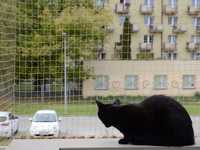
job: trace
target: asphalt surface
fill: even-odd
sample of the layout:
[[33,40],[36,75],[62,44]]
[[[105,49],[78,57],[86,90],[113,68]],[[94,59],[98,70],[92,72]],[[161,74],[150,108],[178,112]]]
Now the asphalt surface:
[[[105,127],[97,117],[63,117],[60,123],[61,134],[60,137],[63,138],[114,138],[119,138],[122,136],[120,132],[114,128],[105,128]],[[19,124],[19,131],[17,135],[16,134],[16,138],[29,138],[29,130],[31,123],[28,117],[20,117]],[[193,124],[195,135],[196,138],[200,138],[200,117],[192,117]]]
[[[175,147],[157,147],[145,146],[123,145],[119,145],[118,142],[119,138],[122,136],[120,132],[114,128],[105,128],[101,121],[96,117],[66,117],[62,118],[60,125],[61,131],[61,135],[60,139],[28,139],[29,137],[29,130],[31,122],[29,121],[28,117],[20,117],[19,132],[16,137],[7,148],[6,150],[38,150],[42,149],[47,150],[59,150],[59,148],[63,148],[62,150],[72,150],[86,149],[91,150],[89,149],[96,150],[94,149],[103,150],[142,150],[168,150],[172,149],[173,150],[177,149],[186,150],[200,150],[200,117],[192,117],[196,140],[196,145],[192,146],[179,148]],[[27,138],[25,139],[17,139],[19,138]],[[66,138],[62,140],[61,138]]]
[[[60,126],[60,130],[61,132],[60,137],[65,138],[107,138],[120,137],[122,136],[120,132],[114,128],[113,127],[109,128],[105,128],[105,127],[97,117],[64,117],[62,118],[61,119]],[[29,138],[29,131],[31,123],[29,120],[29,117],[20,117],[19,120],[19,131],[17,135],[16,134],[16,138]]]

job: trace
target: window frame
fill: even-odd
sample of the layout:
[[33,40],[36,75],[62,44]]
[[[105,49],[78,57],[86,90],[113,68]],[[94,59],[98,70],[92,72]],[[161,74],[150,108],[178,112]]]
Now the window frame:
[[196,8],[200,8],[200,0],[192,0],[192,6]]
[[[167,90],[168,88],[168,76],[165,74],[156,74],[158,75],[154,75],[153,86],[154,86],[154,90]],[[160,84],[158,88],[156,84],[157,84],[156,81],[157,83],[156,78],[160,77],[165,77],[166,81],[165,82],[165,86],[163,87],[162,88],[160,83],[158,84]],[[161,82],[161,81],[162,80],[158,81]]]
[[[196,87],[196,75],[192,74],[184,74],[182,77],[182,88],[185,89],[195,89]],[[184,78],[185,80],[185,77],[193,77],[193,86],[187,86],[189,85],[185,86],[184,80],[185,82]],[[188,81],[187,80],[187,82],[188,82]]]
[[[95,90],[109,90],[109,76],[107,75],[96,75],[95,82],[95,88],[94,86]],[[103,78],[101,82],[103,82],[103,84],[105,83],[107,84],[102,87],[98,87],[97,84],[98,84],[97,81],[98,78]],[[104,78],[105,78],[105,79],[104,80]]]
[[178,1],[176,0],[168,0],[168,5],[173,8],[176,8],[177,6]]
[[144,25],[148,27],[154,24],[154,16],[146,15],[144,17]]
[[149,44],[153,44],[154,40],[154,35],[144,35],[143,42]]
[[177,42],[177,36],[175,35],[168,35],[168,42],[171,44],[176,44]]
[[[139,79],[138,75],[127,75],[125,76],[124,89],[127,90],[138,90],[138,81]],[[135,81],[132,81],[137,83],[132,83],[134,84],[130,87],[128,87],[126,83],[127,83],[127,79],[131,77],[133,77],[133,80]]]
[[149,7],[153,7],[154,5],[154,0],[144,0],[144,5]]
[[172,26],[172,27],[176,26],[178,21],[178,17],[176,16],[168,16],[168,25]]

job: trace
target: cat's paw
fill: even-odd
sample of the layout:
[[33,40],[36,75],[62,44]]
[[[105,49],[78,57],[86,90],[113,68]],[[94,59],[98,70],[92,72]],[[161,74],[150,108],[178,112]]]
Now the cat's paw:
[[118,140],[119,144],[128,144],[128,141],[127,140],[123,138],[124,139],[120,139],[119,142]]

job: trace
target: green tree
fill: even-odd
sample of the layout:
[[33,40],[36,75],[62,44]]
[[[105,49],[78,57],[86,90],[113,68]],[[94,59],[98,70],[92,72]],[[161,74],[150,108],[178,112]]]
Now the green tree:
[[68,80],[71,81],[76,82],[82,86],[82,81],[92,76],[91,69],[84,67],[84,60],[92,59],[96,59],[96,53],[99,42],[106,37],[106,33],[102,27],[108,24],[111,19],[109,12],[105,11],[96,11],[93,0],[59,0],[55,1],[45,0],[36,0],[23,2],[23,0],[21,0],[21,3],[18,3],[18,20],[19,22],[18,27],[17,42],[18,50],[17,48],[16,75],[18,79],[34,79],[35,90],[40,91],[42,82],[46,82],[46,79],[63,78],[63,39],[62,34],[67,32],[68,38],[67,42],[68,44],[67,57],[69,61],[68,68]]
[[123,27],[122,42],[122,52],[120,54],[120,58],[123,60],[130,60],[131,58],[131,32],[132,26],[129,20],[129,17],[126,17],[124,23]]

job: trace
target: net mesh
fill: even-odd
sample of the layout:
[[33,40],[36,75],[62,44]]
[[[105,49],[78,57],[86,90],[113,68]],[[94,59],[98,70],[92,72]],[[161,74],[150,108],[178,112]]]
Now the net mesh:
[[[15,62],[16,42],[16,6],[15,1],[11,0],[2,0],[0,4],[0,111],[6,111],[11,112],[13,111],[14,97],[14,86],[15,74],[14,76],[15,68]],[[0,144],[5,139],[0,136]],[[2,134],[2,128],[0,128],[1,136]]]
[[[191,102],[196,104],[185,105],[191,114],[199,115],[200,111],[196,111],[199,107],[196,102],[200,98],[198,78],[200,61],[193,61],[200,59],[199,48],[199,37],[196,31],[200,28],[191,29],[191,42],[188,42],[189,33],[186,28],[173,27],[169,26],[167,22],[174,19],[169,18],[164,9],[168,7],[168,4],[158,2],[146,4],[141,1],[119,0],[8,0],[1,0],[0,25],[0,111],[12,111],[20,117],[19,122],[19,133],[15,136],[18,138],[30,138],[30,122],[28,118],[33,116],[36,111],[44,109],[52,109],[57,111],[58,115],[63,118],[60,124],[61,132],[60,137],[72,138],[97,137],[105,138],[112,137],[121,137],[121,134],[113,128],[106,129],[97,117],[97,108],[94,100],[99,100],[105,103],[110,103],[119,98],[124,103],[136,103],[141,101],[147,96],[155,94],[164,94],[173,96],[185,104]],[[146,5],[155,5],[155,7],[146,7]],[[189,30],[192,23],[187,26]],[[199,121],[197,116],[195,122]],[[185,2],[183,6],[186,10]],[[191,17],[187,15],[183,18]],[[177,23],[177,19],[176,21],[170,23]],[[200,133],[195,132],[197,136]],[[158,13],[155,13],[155,8]]]
[[15,61],[16,41],[16,36],[15,32],[16,28],[16,7],[15,3],[11,0],[3,0],[0,5],[0,33],[0,76],[0,110],[3,111],[12,111],[12,105],[14,101],[14,93],[13,95],[14,87],[14,81]]

